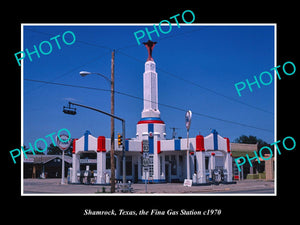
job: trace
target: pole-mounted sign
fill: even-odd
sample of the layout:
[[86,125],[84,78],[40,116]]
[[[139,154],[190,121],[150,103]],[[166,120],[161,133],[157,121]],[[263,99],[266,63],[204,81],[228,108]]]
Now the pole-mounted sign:
[[191,110],[188,110],[185,115],[185,124],[188,131],[190,128],[191,122],[192,114]]
[[71,139],[68,135],[64,134],[60,134],[62,135],[56,137],[56,141],[59,148],[63,151],[64,151],[69,148],[69,147],[71,143]]
[[[149,140],[142,140],[143,150],[143,166],[145,181],[145,191],[147,194],[147,184],[148,180],[147,177],[147,173],[149,173],[150,160],[149,153]],[[148,175],[149,177],[149,174]]]
[[69,147],[71,143],[71,137],[69,137],[69,136],[65,134],[62,134],[56,137],[56,141],[58,146],[62,151],[62,171],[61,184],[64,184],[65,166],[64,168],[64,151],[69,148]]
[[[148,140],[144,140],[142,141],[143,145],[143,165],[144,169],[146,167],[149,167],[150,160],[149,157],[149,142]],[[145,169],[147,170],[149,168]]]
[[190,185],[187,185],[187,183],[190,184],[192,183],[192,180],[190,180],[190,161],[189,152],[190,148],[189,143],[189,131],[191,123],[192,114],[191,110],[188,110],[185,115],[185,123],[187,130],[187,150],[186,154],[187,166],[187,179],[184,180],[184,186],[189,186],[190,188]]

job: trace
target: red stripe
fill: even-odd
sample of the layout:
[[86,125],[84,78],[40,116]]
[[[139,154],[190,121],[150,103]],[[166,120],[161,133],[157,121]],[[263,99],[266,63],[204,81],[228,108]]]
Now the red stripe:
[[150,124],[155,123],[164,124],[164,122],[160,120],[146,120],[142,121],[139,121],[138,124],[147,124],[152,123]]
[[204,137],[201,135],[197,135],[196,138],[196,151],[205,151],[204,144]]
[[143,155],[143,142],[141,142],[141,152]]
[[226,140],[227,148],[227,152],[228,152],[232,151],[230,149],[230,142],[229,138],[225,138],[227,137],[223,138]]
[[157,141],[157,154],[160,154],[161,152],[161,142],[159,141]]
[[73,139],[73,145],[72,154],[75,154],[76,152],[76,141],[79,139]]
[[105,137],[103,136],[99,136],[97,140],[98,141],[97,145],[98,144],[97,148],[97,152],[106,152],[105,139]]

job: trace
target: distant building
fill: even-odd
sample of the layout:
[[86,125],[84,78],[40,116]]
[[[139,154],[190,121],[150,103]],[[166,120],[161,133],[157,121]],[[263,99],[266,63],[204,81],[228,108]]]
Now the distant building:
[[[258,144],[253,144],[235,143],[231,143],[232,157],[234,158],[245,157],[247,153],[250,158],[251,158],[255,156],[254,151],[257,151],[258,146],[256,145]],[[254,173],[254,169],[256,170],[258,166],[257,163],[253,162],[254,167],[249,167],[251,166],[247,163],[241,166],[241,172],[239,172],[236,164],[234,163],[233,162],[233,167],[234,179],[239,180],[245,179],[247,175],[248,174],[252,174]],[[260,165],[260,167],[263,167],[263,165]],[[264,161],[261,163],[264,164]]]
[[[61,155],[35,155],[27,154],[27,160],[24,156],[23,167],[23,177],[26,178],[60,178],[62,169]],[[72,158],[69,156],[64,155],[65,165],[65,177],[67,176],[68,168],[72,167]]]

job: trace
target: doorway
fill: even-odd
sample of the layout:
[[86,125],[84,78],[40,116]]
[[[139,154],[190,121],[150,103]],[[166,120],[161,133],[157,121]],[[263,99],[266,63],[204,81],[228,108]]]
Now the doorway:
[[134,183],[137,183],[138,181],[138,164],[134,164],[134,176],[133,180],[134,178]]
[[167,183],[171,183],[171,164],[169,163],[165,163],[165,179]]

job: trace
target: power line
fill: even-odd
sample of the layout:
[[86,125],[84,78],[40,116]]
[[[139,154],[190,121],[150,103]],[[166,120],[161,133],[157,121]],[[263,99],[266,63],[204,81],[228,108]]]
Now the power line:
[[[233,121],[229,120],[223,119],[209,115],[203,114],[204,113],[194,112],[193,110],[193,115],[196,115],[212,119],[241,126],[246,127],[247,127],[273,133],[273,131],[268,129],[258,127]],[[24,80],[33,82],[37,82],[47,84],[53,85],[66,86],[76,88],[91,89],[89,90],[104,91],[109,92],[112,90],[108,89],[96,88],[78,85],[76,85],[61,83],[46,81],[30,79],[26,79],[26,77]],[[173,109],[179,111],[186,112],[186,109],[179,108],[179,107],[166,104],[162,103],[158,103],[158,105]],[[144,99],[140,97],[136,96],[126,93],[118,91],[115,90],[114,92],[121,95],[144,101]],[[150,100],[145,100],[148,101],[152,102],[156,103],[155,102]]]
[[[274,116],[272,112],[262,109],[256,106],[251,105],[236,99],[230,97],[216,91],[212,89],[199,85],[199,84],[181,77],[171,72],[165,70],[158,66],[157,65],[157,70],[162,72],[172,77],[190,84],[205,90],[210,92],[227,99],[228,100],[235,102],[263,112],[270,114]],[[135,57],[129,55],[121,51],[117,51],[120,53],[126,56],[135,60],[136,61],[144,63],[143,61]]]
[[[76,70],[82,67],[87,65],[88,64],[100,59],[104,57],[106,53],[104,55],[98,56],[89,60],[83,64],[73,68],[58,76],[57,76],[50,81],[53,81],[63,77]],[[95,47],[103,48],[104,49],[108,49],[110,54],[110,51],[113,49],[109,47],[108,46],[91,43],[83,41],[77,40],[75,41],[86,45],[87,45]],[[26,30],[37,33],[49,36],[54,35],[54,34],[49,33],[41,31],[34,30],[27,27],[25,27],[24,30]],[[44,85],[39,85],[35,90],[42,87]],[[31,91],[33,91],[32,89]],[[28,92],[30,92],[29,90]]]
[[24,80],[35,82],[37,82],[47,84],[57,85],[61,86],[65,86],[77,88],[81,88],[93,90],[102,91],[110,91],[108,92],[112,91],[110,89],[106,89],[96,88],[84,86],[76,85],[61,83],[47,81],[37,80],[24,78]]
[[[249,104],[239,100],[233,98],[218,92],[212,89],[203,86],[198,84],[198,83],[192,81],[181,77],[158,66],[157,65],[157,70],[162,72],[172,77],[190,84],[210,92],[214,94],[222,97],[230,101],[238,103],[257,110],[270,114],[273,116],[275,115],[271,112],[266,110]],[[161,38],[159,39],[162,40],[172,38],[178,36],[185,35],[188,33],[192,33],[200,30],[207,29],[207,27],[201,27],[196,29],[182,33],[183,34],[179,33]],[[118,52],[134,60],[139,62],[144,63],[143,61],[135,57],[129,55],[119,50],[137,46],[136,44],[134,45],[130,45],[116,49],[116,52]],[[77,42],[96,47],[112,50],[113,49],[107,46],[96,44],[83,41],[77,41]],[[96,60],[98,58],[96,58],[89,61],[83,65],[77,67],[68,71],[59,77],[65,76],[67,74],[87,64]],[[53,35],[48,33],[39,31],[33,30],[27,27],[26,26],[26,30],[46,35]],[[55,80],[56,78],[52,79]]]
[[[93,58],[85,63],[79,66],[73,68],[58,76],[57,76],[49,81],[50,82],[51,82],[58,79],[63,77],[67,75],[72,72],[76,71],[80,68],[87,65],[88,64],[100,59],[106,55],[101,55],[103,56],[98,56],[94,58]],[[43,84],[37,87],[36,88],[35,90],[42,87],[45,84]],[[30,90],[30,91],[25,92],[28,93],[34,90]]]
[[[240,104],[245,105],[251,108],[273,115],[273,113],[255,106],[246,103],[235,99],[218,92],[214,90],[200,85],[190,80],[181,77],[171,72],[165,70],[160,67],[157,67],[157,70],[162,72],[174,78],[178,79],[195,86],[215,94],[234,102],[236,102]],[[194,115],[197,115],[220,121],[248,127],[256,129],[265,130],[263,131],[273,132],[270,130],[253,126],[219,118],[204,114],[200,113],[194,112]],[[57,83],[49,81],[41,81],[28,79],[24,79],[28,81],[38,82],[46,84],[60,85],[78,88],[84,88],[93,90],[104,91],[109,91],[111,90],[83,86],[66,84],[61,83]],[[139,62],[144,63],[143,61],[127,54],[119,50],[122,49],[133,47],[133,45],[129,45],[122,48],[118,48],[117,51],[126,56],[135,60]],[[60,78],[77,69],[99,58],[93,59],[82,65],[72,69],[61,75],[53,79],[54,80]],[[82,41],[76,41],[88,45],[107,49],[111,50],[111,48],[106,46],[100,45],[95,44]],[[135,96],[126,93],[115,91],[115,93],[140,100],[144,100],[145,99]],[[177,110],[183,111],[185,112],[186,110],[175,106],[167,105],[169,104],[157,103],[162,106],[163,106]],[[48,33],[34,30],[27,28],[26,29],[33,32],[40,33],[46,35],[53,35]],[[189,33],[204,29],[204,28],[200,28],[187,32]],[[165,39],[171,38],[179,35],[177,34],[168,37],[162,38]]]
[[[91,46],[96,47],[107,49],[111,51],[113,50],[113,49],[107,46],[103,45],[102,45],[91,43],[84,41],[76,40],[76,43],[80,43]],[[54,35],[54,34],[52,34],[45,32],[34,30],[27,27],[25,27],[26,30],[37,33],[49,36],[50,35]],[[58,34],[55,34],[55,36],[56,35]]]

